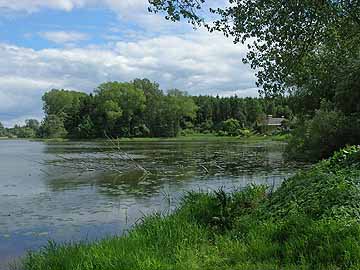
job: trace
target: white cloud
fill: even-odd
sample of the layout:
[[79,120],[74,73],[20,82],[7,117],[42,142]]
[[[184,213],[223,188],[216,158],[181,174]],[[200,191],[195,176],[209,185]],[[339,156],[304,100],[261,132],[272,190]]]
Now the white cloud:
[[16,11],[20,11],[33,12],[40,10],[42,8],[60,9],[61,10],[70,11],[76,7],[83,7],[88,4],[95,2],[91,0],[0,0],[0,8],[3,8]]
[[42,117],[41,106],[41,99],[42,89],[49,89],[56,85],[54,83],[42,80],[34,80],[30,78],[25,78],[21,76],[0,76],[0,121],[6,126],[10,126],[17,124],[24,123],[25,119],[34,118],[38,119]]
[[46,49],[38,50],[0,43],[0,121],[11,124],[31,115],[39,117],[42,108],[41,97],[44,92],[52,88],[66,88],[91,92],[100,83],[113,80],[124,81],[145,77],[158,82],[163,89],[176,88],[186,90],[192,94],[228,95],[234,93],[240,96],[251,96],[256,95],[254,72],[241,63],[241,59],[245,54],[246,50],[245,46],[235,45],[229,40],[218,34],[209,34],[203,30],[180,35],[164,35],[128,42],[122,41],[105,45],[81,48]]
[[[148,0],[0,0],[0,15],[2,9],[6,11],[13,11],[31,13],[40,11],[44,9],[50,9],[61,10],[69,12],[76,8],[97,7],[107,8],[113,11],[118,16],[120,23],[131,21],[134,24],[146,30],[150,30],[155,33],[175,31],[173,30],[177,27],[173,23],[166,21],[161,14],[153,14],[148,12]],[[181,26],[191,30],[191,26],[184,24]],[[219,2],[224,0],[215,0]]]
[[39,33],[40,36],[52,42],[59,44],[73,44],[80,41],[84,41],[89,39],[89,35],[80,32],[68,31],[69,32],[63,31],[50,31],[48,32],[43,32]]
[[147,10],[148,0],[0,0],[0,8],[5,8],[10,10],[32,12],[36,12],[42,9],[46,8],[62,10],[66,11],[70,11],[76,8],[80,8],[88,6],[92,6],[97,5],[106,6],[122,14],[129,14],[133,13],[146,12]]

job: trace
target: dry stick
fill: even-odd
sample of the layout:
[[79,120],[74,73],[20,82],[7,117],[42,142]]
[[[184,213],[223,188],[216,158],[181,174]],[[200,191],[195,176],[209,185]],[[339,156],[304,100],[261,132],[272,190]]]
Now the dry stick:
[[[99,147],[97,147],[101,152],[102,153],[109,159],[113,162],[109,165],[108,165],[111,170],[115,171],[121,174],[123,172],[117,169],[116,168],[116,164],[118,161],[118,159],[115,159],[113,154],[105,152],[105,150]],[[125,159],[121,156],[120,155],[121,160],[123,160]]]
[[[65,162],[60,164],[55,161],[54,162],[48,161],[47,162],[33,161],[39,164],[44,165],[48,165],[58,167],[68,168],[74,170],[80,171],[81,174],[85,172],[94,171],[114,171],[120,174],[124,172],[116,168],[118,167],[119,159],[122,161],[128,161],[128,163],[136,168],[141,170],[144,173],[140,179],[141,180],[145,179],[151,173],[137,162],[135,161],[133,157],[121,149],[119,140],[115,144],[115,139],[110,137],[105,133],[105,135],[108,139],[112,145],[112,149],[117,151],[114,153],[109,153],[104,149],[97,146],[101,153],[106,156],[107,160],[103,162],[91,162],[95,158],[89,154],[84,153],[85,160],[80,159],[78,160],[71,158],[66,157],[62,155],[54,155],[59,159]],[[84,171],[80,170],[84,169]]]
[[115,139],[110,137],[105,133],[105,135],[107,138],[112,144],[119,153],[118,154],[121,158],[122,156],[124,157],[131,161],[136,168],[141,169],[144,173],[148,174],[152,174],[151,173],[137,162],[127,153],[122,150],[121,151],[120,144],[119,140],[116,140],[117,142],[117,144],[115,143]]
[[209,171],[204,165],[200,164],[200,168],[201,166],[208,175]]

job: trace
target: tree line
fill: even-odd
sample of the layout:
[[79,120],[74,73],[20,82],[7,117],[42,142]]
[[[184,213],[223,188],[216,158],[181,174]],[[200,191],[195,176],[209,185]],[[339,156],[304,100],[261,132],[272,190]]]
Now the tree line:
[[103,138],[107,136],[116,137],[174,137],[180,134],[199,133],[216,133],[220,135],[242,135],[245,129],[260,132],[267,115],[271,115],[291,119],[293,114],[290,104],[290,98],[265,99],[261,98],[242,98],[235,96],[230,97],[208,96],[190,96],[186,92],[175,89],[166,91],[161,90],[158,84],[147,79],[136,79],[130,82],[109,82],[101,84],[90,94],[82,92],[59,89],[54,89],[44,94],[42,98],[45,117],[40,125],[36,120],[27,120],[25,126],[17,126],[7,131],[18,137],[65,138],[84,139]]
[[40,127],[40,123],[38,120],[34,119],[28,119],[26,120],[25,121],[25,125],[22,126],[17,124],[13,126],[15,127],[9,128],[5,128],[3,124],[0,121],[0,138],[3,137],[7,137],[28,138],[35,138],[39,136],[38,132]]

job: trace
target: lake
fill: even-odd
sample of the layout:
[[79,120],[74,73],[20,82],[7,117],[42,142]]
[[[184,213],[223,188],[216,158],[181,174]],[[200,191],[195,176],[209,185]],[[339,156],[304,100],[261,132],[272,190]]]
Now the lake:
[[[51,143],[16,140],[0,140],[0,269],[4,269],[9,262],[25,254],[26,250],[36,250],[52,239],[58,242],[81,241],[90,241],[113,235],[121,235],[143,217],[157,211],[167,213],[174,209],[185,192],[193,190],[211,191],[221,188],[228,190],[244,187],[252,183],[277,187],[283,180],[293,174],[300,164],[286,162],[282,157],[285,143],[268,141],[247,143],[239,141],[203,141],[122,142],[115,146],[104,142],[77,142]],[[146,174],[140,167],[150,172]]]

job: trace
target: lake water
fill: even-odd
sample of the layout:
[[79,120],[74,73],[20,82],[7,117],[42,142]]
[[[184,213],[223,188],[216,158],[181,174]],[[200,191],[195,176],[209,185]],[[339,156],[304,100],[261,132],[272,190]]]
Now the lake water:
[[[278,186],[285,178],[294,173],[299,164],[285,162],[282,157],[284,144],[276,142],[245,143],[233,141],[225,142],[169,142],[124,142],[115,147],[109,144],[89,142],[46,143],[15,140],[0,140],[0,269],[4,269],[9,262],[22,255],[28,250],[35,250],[44,245],[51,239],[59,242],[78,241],[89,241],[123,233],[142,217],[155,211],[168,212],[175,207],[184,193],[191,190],[208,190],[241,188],[252,183]],[[144,174],[139,165],[147,170],[150,174]],[[118,155],[120,149],[128,154]]]

